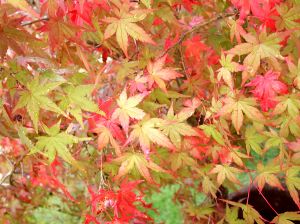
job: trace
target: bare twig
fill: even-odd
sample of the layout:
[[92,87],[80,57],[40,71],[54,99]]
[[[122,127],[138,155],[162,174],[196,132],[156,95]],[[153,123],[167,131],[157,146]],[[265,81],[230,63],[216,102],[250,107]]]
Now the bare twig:
[[27,26],[40,22],[44,21],[48,21],[49,19],[49,17],[45,16],[47,17],[44,17],[34,20],[22,23],[21,25],[23,26]]
[[220,14],[215,17],[197,25],[193,27],[189,30],[182,34],[178,41],[171,46],[163,52],[163,54],[159,57],[163,57],[164,56],[172,49],[183,42],[187,36],[196,31],[210,24],[211,23],[215,22],[221,19],[236,15],[238,13],[222,13],[224,14]]

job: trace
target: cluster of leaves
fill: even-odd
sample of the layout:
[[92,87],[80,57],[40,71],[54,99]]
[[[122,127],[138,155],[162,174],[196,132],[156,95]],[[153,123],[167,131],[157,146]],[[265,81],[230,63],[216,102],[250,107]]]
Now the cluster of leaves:
[[273,187],[288,192],[299,211],[300,169],[300,2],[296,0],[205,0],[143,0],[139,1],[121,0],[1,0],[0,5],[0,175],[1,198],[0,219],[1,223],[137,223],[273,223],[282,224],[300,220],[300,215],[297,211],[277,212],[267,200],[275,213],[273,220],[268,220],[251,205],[231,201],[222,193],[222,188],[229,192],[237,191],[247,184],[261,193],[264,188]]

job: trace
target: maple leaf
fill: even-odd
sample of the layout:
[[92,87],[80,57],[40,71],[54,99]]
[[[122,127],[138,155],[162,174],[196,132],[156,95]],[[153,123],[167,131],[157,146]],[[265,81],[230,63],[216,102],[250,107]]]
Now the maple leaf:
[[61,165],[58,161],[56,158],[50,165],[51,166],[46,166],[45,164],[37,163],[38,164],[33,164],[33,169],[30,176],[32,177],[30,179],[33,186],[35,186],[50,187],[54,189],[61,189],[64,193],[71,201],[75,202],[74,198],[67,189],[65,185],[59,181],[58,177],[58,172],[56,167]]
[[62,100],[60,103],[60,106],[65,109],[77,120],[79,124],[83,127],[83,111],[93,112],[96,113],[101,114],[105,114],[99,109],[97,104],[91,100],[91,93],[93,89],[93,85],[81,85],[75,86],[69,85],[64,88],[64,90],[67,95]]
[[296,66],[287,56],[286,58],[286,62],[288,66],[289,72],[291,72],[287,75],[291,77],[294,79],[293,83],[295,87],[299,90],[300,90],[300,59],[298,59],[298,62]]
[[270,186],[279,188],[280,190],[284,190],[284,189],[279,180],[276,176],[275,174],[277,174],[280,172],[280,168],[279,165],[269,164],[265,166],[264,166],[260,163],[258,164],[257,165],[257,170],[258,174],[254,180],[254,182],[258,184],[258,188],[262,191],[265,185],[265,183],[269,184]]
[[180,147],[181,143],[181,136],[196,136],[197,132],[192,129],[192,127],[185,123],[186,119],[191,116],[191,115],[188,110],[188,113],[182,113],[182,112],[175,115],[174,113],[173,104],[172,104],[168,112],[166,117],[158,124],[158,126],[162,131],[162,133],[168,136],[173,144],[178,148]]
[[169,159],[171,162],[171,167],[172,171],[177,171],[179,168],[189,166],[189,167],[193,167],[197,165],[197,162],[186,153],[184,152],[181,152],[177,153],[173,153],[171,154]]
[[51,17],[55,17],[60,13],[64,13],[66,9],[64,2],[64,0],[47,0],[49,1],[44,1],[44,2],[41,7],[41,15],[48,13],[49,16]]
[[210,138],[201,130],[197,128],[193,128],[193,130],[198,134],[195,136],[186,136],[184,137],[183,148],[184,148],[195,158],[202,160],[204,156],[202,155],[204,154],[208,151]]
[[231,0],[232,4],[239,9],[240,9],[240,19],[244,21],[244,20],[252,11],[253,16],[254,16],[260,19],[263,23],[264,24],[269,26],[272,27],[272,21],[274,24],[274,22],[271,15],[274,15],[274,11],[273,8],[276,3],[280,2],[280,0],[271,0],[267,1],[261,0]]
[[243,220],[238,218],[238,216],[239,208],[237,207],[232,207],[230,208],[227,204],[226,206],[226,210],[225,219],[227,223],[230,223],[241,224],[245,222]]
[[154,82],[165,92],[167,93],[166,85],[164,81],[170,81],[183,76],[182,74],[176,72],[174,69],[170,68],[162,68],[164,67],[167,55],[166,55],[153,62],[149,62],[149,64],[147,66],[147,70],[149,74],[149,80],[148,80],[151,86],[152,86]]
[[288,156],[288,154],[286,150],[286,145],[287,141],[284,137],[280,136],[280,134],[274,130],[275,129],[270,128],[270,132],[264,132],[264,135],[267,136],[267,140],[265,143],[265,149],[267,150],[271,148],[272,147],[276,147],[280,150],[279,157],[281,160],[285,157],[283,156]]
[[278,28],[278,30],[281,30],[285,28],[289,30],[296,30],[300,28],[300,26],[297,20],[300,19],[299,10],[300,9],[299,5],[289,9],[287,5],[285,4],[281,4],[278,6],[276,6],[276,9],[280,16],[281,17],[277,19],[276,25]]
[[217,164],[210,172],[211,173],[216,173],[217,175],[217,182],[220,186],[224,182],[226,178],[234,183],[239,184],[240,184],[240,181],[236,178],[237,177],[233,174],[243,172],[239,169],[234,167],[232,167],[228,165],[221,165]]
[[280,130],[279,132],[280,136],[287,138],[288,137],[290,133],[296,137],[300,137],[300,125],[299,127],[300,121],[300,117],[294,116],[296,117],[289,116],[291,115],[284,113],[286,114],[283,114],[275,120],[275,125],[280,125]]
[[128,48],[128,35],[132,37],[133,39],[148,43],[155,45],[155,43],[147,33],[139,26],[134,23],[142,21],[151,10],[139,10],[137,9],[129,11],[129,4],[123,4],[117,1],[112,2],[116,5],[113,10],[116,16],[117,17],[108,17],[104,19],[104,23],[105,22],[109,23],[104,33],[104,38],[107,39],[116,34],[116,39],[127,58],[128,56],[127,50]]
[[12,49],[16,54],[20,55],[24,55],[24,48],[22,44],[25,44],[33,42],[34,44],[40,43],[37,39],[28,32],[21,27],[21,23],[24,18],[23,17],[19,18],[12,18],[7,16],[6,11],[0,9],[0,26],[1,24],[0,36],[1,40],[0,45],[0,58],[3,58],[6,54],[8,49]]
[[235,7],[240,9],[240,19],[245,19],[245,18],[250,12],[250,2],[252,1],[248,0],[231,0],[232,3]]
[[38,29],[42,32],[48,33],[48,38],[51,49],[53,52],[59,46],[67,40],[71,40],[71,41],[79,43],[80,39],[76,38],[76,34],[80,29],[76,26],[65,22],[59,17],[50,17],[48,21],[44,21],[45,24],[41,27]]
[[277,58],[281,59],[283,58],[280,53],[280,44],[281,39],[279,38],[277,33],[273,33],[268,36],[265,30],[260,33],[260,34],[255,36],[249,33],[243,35],[247,42],[248,43],[242,43],[229,50],[228,53],[236,55],[243,55],[247,54],[243,62],[247,69],[243,73],[243,83],[245,83],[249,76],[252,76],[258,69],[260,65],[261,60],[267,58],[271,59],[273,62],[278,64]]
[[246,33],[246,32],[243,28],[242,26],[243,22],[243,21],[239,19],[237,20],[236,21],[231,18],[229,18],[228,21],[228,23],[230,27],[230,39],[232,43],[234,38],[234,36],[239,44],[241,43],[241,35],[245,35]]
[[297,94],[291,94],[289,95],[277,97],[276,98],[279,102],[274,109],[273,112],[274,115],[282,114],[283,112],[287,111],[288,115],[293,118],[299,116],[300,104],[299,95]]
[[225,145],[225,142],[223,137],[219,131],[218,131],[214,125],[201,125],[200,127],[208,137],[212,137],[215,141],[221,145]]
[[243,216],[245,223],[250,224],[256,224],[254,223],[260,224],[264,224],[264,223],[261,218],[262,218],[260,214],[254,209],[252,205],[248,204],[245,205],[245,204],[240,203],[226,200],[222,200],[229,204],[234,206],[237,207],[241,208],[243,212]]
[[152,142],[164,147],[166,147],[170,149],[175,150],[176,148],[170,141],[166,135],[165,135],[158,129],[155,127],[159,127],[163,122],[163,120],[158,118],[150,118],[152,119],[145,120],[135,125],[133,125],[133,129],[129,136],[127,140],[127,143],[132,142],[136,140],[138,140],[140,145],[142,149],[145,153],[148,153],[150,149],[150,142]]
[[292,221],[298,221],[296,220],[300,221],[300,216],[299,212],[286,212],[284,213],[278,214],[271,222],[271,223],[278,224],[293,224],[296,223]]
[[262,155],[263,153],[261,146],[261,144],[265,142],[267,137],[259,133],[258,132],[253,126],[250,126],[246,128],[245,135],[245,141],[247,153],[249,156],[251,149],[255,151],[257,154]]
[[117,175],[115,178],[119,179],[120,177],[124,176],[129,173],[135,168],[140,174],[143,177],[149,182],[153,183],[153,180],[150,174],[149,169],[157,172],[166,172],[165,170],[154,163],[150,160],[145,158],[145,156],[141,153],[126,153],[123,155],[113,160],[114,162],[122,164],[121,165]]
[[299,161],[300,155],[300,139],[298,139],[294,142],[291,142],[287,143],[287,146],[295,153],[292,156],[292,160],[296,162],[297,163],[296,161]]
[[129,122],[129,118],[140,120],[145,116],[145,112],[143,110],[136,107],[143,99],[146,95],[148,93],[140,94],[136,95],[128,98],[126,91],[126,89],[124,89],[120,95],[119,100],[118,98],[117,103],[119,107],[114,111],[112,115],[112,119],[118,119],[125,132],[128,133]]
[[83,0],[79,1],[74,1],[70,2],[67,6],[68,7],[68,11],[67,13],[73,23],[77,25],[83,25],[84,22],[89,23],[87,24],[92,25],[92,15],[94,10],[99,7],[100,8],[105,11],[109,12],[110,8],[106,0]]
[[123,131],[117,122],[111,118],[113,111],[111,108],[112,100],[109,100],[104,102],[100,101],[99,102],[99,108],[106,113],[104,114],[106,115],[102,115],[94,113],[88,120],[89,124],[89,129],[90,131],[98,134],[98,149],[101,150],[109,143],[115,148],[117,154],[120,155],[121,151],[120,147],[118,142],[123,143],[125,143],[125,136]]
[[204,193],[209,194],[211,194],[214,198],[218,197],[216,195],[216,193],[218,189],[218,188],[214,183],[208,176],[204,176],[202,183],[202,188]]
[[[90,185],[88,189],[91,196],[90,205],[91,203],[92,210],[94,214],[98,214],[104,211],[108,211],[109,207],[113,209],[113,222],[105,222],[108,223],[113,223],[117,224],[122,223],[127,223],[133,219],[145,222],[143,221],[149,220],[148,216],[143,213],[137,209],[137,202],[141,202],[142,206],[146,203],[142,200],[142,195],[137,195],[134,190],[136,189],[137,185],[143,181],[129,181],[125,178],[120,185],[120,188],[117,190],[109,190],[100,188],[96,194]],[[93,217],[91,217],[91,221],[93,221]]]
[[220,63],[222,66],[223,67],[217,70],[218,73],[217,78],[219,82],[221,79],[222,78],[226,84],[230,87],[231,91],[232,89],[233,91],[234,83],[232,76],[232,72],[236,72],[240,71],[240,67],[238,63],[232,61],[234,55],[229,55],[225,56],[223,53],[221,56]]
[[232,97],[228,97],[224,99],[225,104],[224,105],[219,111],[217,115],[218,116],[223,116],[231,113],[231,117],[232,123],[238,134],[240,130],[240,129],[243,124],[244,114],[250,119],[254,121],[258,121],[263,122],[264,118],[260,111],[255,107],[254,107],[256,104],[254,99],[252,98],[244,98],[242,97],[238,99],[230,98]]
[[299,175],[300,171],[300,167],[298,166],[292,166],[294,167],[290,167],[286,172],[286,184],[292,198],[300,210],[300,204],[299,195],[298,191],[300,190],[300,179]]
[[185,57],[189,58],[190,57],[196,58],[199,57],[201,52],[204,52],[208,50],[209,48],[207,45],[202,42],[201,41],[201,37],[200,35],[196,35],[192,37],[192,38],[185,41],[181,45],[185,47]]
[[50,128],[46,127],[48,126],[43,125],[43,129],[44,129],[47,135],[45,136],[39,136],[35,138],[39,141],[37,141],[35,150],[30,152],[32,154],[34,153],[43,151],[42,155],[44,155],[48,158],[50,162],[53,162],[57,154],[60,157],[64,160],[77,168],[81,170],[84,170],[82,166],[74,159],[71,153],[68,148],[68,146],[72,145],[79,142],[80,141],[85,141],[90,139],[88,138],[79,138],[75,136],[69,134],[65,132],[60,132],[60,121],[54,125]]
[[288,90],[287,86],[282,82],[278,80],[280,73],[271,71],[270,69],[265,75],[258,75],[248,83],[244,86],[249,87],[254,87],[254,90],[251,91],[255,97],[259,99],[263,111],[267,111],[271,108],[274,108],[276,105],[275,96],[278,94],[285,94],[289,91]]
[[38,122],[40,109],[43,108],[41,109],[52,111],[56,113],[66,115],[54,102],[50,100],[46,95],[63,83],[61,82],[54,82],[43,84],[43,88],[41,88],[41,84],[38,77],[26,84],[26,90],[20,93],[21,96],[17,104],[14,109],[14,111],[15,111],[26,106],[27,111],[33,123],[34,128],[37,133],[38,131]]

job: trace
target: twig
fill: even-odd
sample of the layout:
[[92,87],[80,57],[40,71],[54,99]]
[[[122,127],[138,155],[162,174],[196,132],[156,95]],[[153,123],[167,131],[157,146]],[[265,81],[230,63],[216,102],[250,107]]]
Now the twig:
[[163,57],[164,56],[172,49],[183,42],[186,37],[190,34],[208,25],[209,24],[219,20],[225,18],[236,15],[238,13],[223,13],[225,14],[220,14],[213,18],[197,25],[196,25],[189,30],[182,34],[179,40],[163,52],[163,54],[159,57]]
[[22,23],[21,26],[27,26],[40,22],[44,21],[48,21],[49,19],[49,17],[44,17],[34,20]]

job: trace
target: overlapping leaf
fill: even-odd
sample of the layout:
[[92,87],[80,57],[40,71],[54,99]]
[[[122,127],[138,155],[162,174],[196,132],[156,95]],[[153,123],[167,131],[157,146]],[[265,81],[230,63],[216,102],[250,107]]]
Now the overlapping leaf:
[[146,43],[155,44],[149,35],[139,26],[136,23],[143,20],[147,15],[151,11],[147,10],[143,10],[139,9],[129,11],[129,4],[123,4],[117,1],[114,1],[117,7],[113,10],[117,17],[108,17],[103,20],[110,24],[106,28],[104,35],[104,38],[107,39],[116,34],[116,40],[126,56],[128,57],[128,35],[132,37],[133,39],[141,41]]
[[149,169],[154,171],[157,172],[167,172],[149,159],[148,161],[142,153],[127,153],[114,160],[114,162],[122,164],[121,165],[117,174],[116,178],[120,178],[129,173],[134,169],[137,169],[141,176],[143,176],[147,181],[152,182],[153,182]]
[[233,125],[237,132],[238,134],[243,124],[244,118],[244,114],[250,119],[254,121],[264,122],[264,118],[261,112],[255,107],[256,103],[254,99],[252,98],[240,98],[238,99],[234,98],[228,97],[224,99],[225,105],[219,110],[218,115],[223,116],[229,114],[231,114],[231,120]]
[[183,76],[179,73],[174,70],[175,69],[169,68],[163,68],[165,64],[166,58],[166,56],[160,58],[154,62],[149,62],[149,64],[147,66],[147,70],[149,74],[149,82],[151,86],[154,82],[165,92],[167,92],[166,85],[165,81],[170,81]]
[[142,121],[135,125],[133,125],[133,129],[129,136],[127,142],[133,142],[137,140],[145,153],[149,153],[151,146],[151,142],[152,142],[160,146],[167,147],[167,148],[175,150],[175,146],[171,143],[167,136],[160,131],[157,127],[158,127],[163,123],[163,119],[154,118],[153,118],[146,120]]
[[112,115],[112,119],[118,119],[125,132],[128,133],[128,130],[130,118],[141,120],[145,116],[145,112],[143,110],[136,107],[143,99],[145,96],[145,94],[139,94],[128,98],[126,91],[126,89],[124,89],[120,95],[119,99],[117,101],[119,108],[116,109]]

